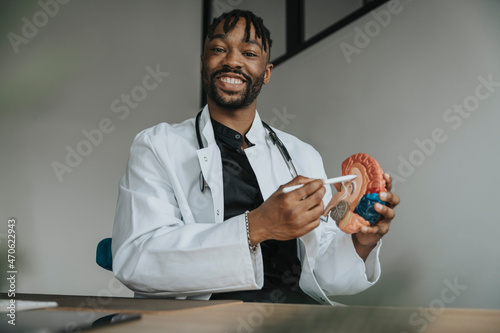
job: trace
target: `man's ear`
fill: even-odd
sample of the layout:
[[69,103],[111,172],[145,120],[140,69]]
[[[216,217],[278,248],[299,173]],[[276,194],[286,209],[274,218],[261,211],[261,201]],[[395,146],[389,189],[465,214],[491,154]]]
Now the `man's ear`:
[[203,65],[203,60],[204,56],[205,55],[201,54],[200,59],[200,74],[202,73]]
[[274,65],[272,63],[268,63],[266,66],[264,78],[263,83],[266,84],[270,81],[271,76]]

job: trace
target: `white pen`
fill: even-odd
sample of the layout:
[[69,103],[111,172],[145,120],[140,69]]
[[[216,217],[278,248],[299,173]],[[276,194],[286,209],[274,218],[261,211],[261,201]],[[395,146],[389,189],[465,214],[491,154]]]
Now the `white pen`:
[[[346,175],[348,176],[343,176],[334,178],[326,179],[325,181],[325,185],[328,184],[332,184],[344,182],[353,180],[358,176],[356,175]],[[290,192],[299,188],[303,187],[305,184],[301,184],[297,185],[290,186],[283,188],[283,192],[286,193]]]

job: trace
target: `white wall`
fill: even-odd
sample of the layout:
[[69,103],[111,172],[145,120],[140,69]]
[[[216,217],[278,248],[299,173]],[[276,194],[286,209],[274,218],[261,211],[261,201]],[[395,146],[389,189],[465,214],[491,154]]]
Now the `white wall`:
[[[201,43],[202,1],[94,1],[67,2],[26,44],[19,44],[17,54],[6,36],[11,31],[21,36],[24,16],[33,22],[33,16],[41,11],[37,1],[3,4],[0,46],[0,104],[1,193],[0,198],[1,226],[0,233],[5,233],[8,217],[17,218],[18,277],[17,292],[86,294],[91,295],[107,294],[111,291],[118,295],[133,295],[125,288],[113,282],[112,274],[95,265],[95,246],[100,239],[111,236],[119,179],[124,172],[132,140],[139,131],[162,121],[177,122],[195,114],[200,105],[199,64]],[[87,140],[81,131],[97,129],[101,120],[110,119],[114,131],[103,135],[102,141],[69,173],[63,173],[60,182],[51,165],[55,161],[66,165],[66,146],[76,149],[81,140]],[[169,73],[156,88],[147,92],[147,96],[125,117],[125,112],[113,113],[111,105],[114,100],[134,91],[141,100],[141,87],[149,65],[154,71],[158,65],[160,71]],[[150,79],[149,86],[156,82]]]
[[[363,29],[374,17],[366,16],[277,68],[259,100],[259,109],[264,119],[314,145],[323,154],[327,175],[334,176],[340,174],[340,163],[352,153],[365,152],[375,156],[386,170],[400,177],[394,189],[402,198],[392,229],[385,239],[382,254],[383,275],[378,285],[358,296],[338,298],[347,303],[428,306],[439,301],[448,280],[468,287],[447,307],[500,307],[497,283],[500,277],[498,234],[500,229],[494,206],[498,199],[497,145],[500,134],[495,125],[499,123],[500,86],[456,129],[442,118],[448,108],[474,94],[480,76],[500,82],[500,24],[497,19],[500,9],[499,1],[412,0],[402,2],[402,11],[347,62],[340,48],[342,42],[354,45],[355,27]],[[18,222],[18,292],[132,295],[94,263],[95,244],[111,233],[119,179],[124,171],[131,142],[140,130],[162,121],[177,122],[194,115],[199,106],[199,64],[201,24],[201,1],[74,1],[60,7],[59,12],[15,53],[6,36],[10,31],[20,34],[24,16],[31,20],[40,9],[36,2],[22,5],[15,1],[3,2],[0,15],[0,150],[2,158],[0,164],[0,233],[5,233],[7,219],[14,216]],[[116,127],[83,160],[59,181],[51,165],[55,161],[65,164],[66,146],[74,148],[85,138],[81,131],[95,129],[105,117]],[[149,66],[157,66],[170,75],[122,120],[111,108],[112,101],[140,86]],[[441,128],[447,138],[409,174],[399,173],[400,158],[418,157],[416,141],[430,138],[434,128]],[[0,240],[5,246],[5,234]]]
[[[382,252],[382,278],[375,287],[354,297],[340,297],[339,301],[357,304],[403,305],[499,308],[500,252],[500,219],[495,212],[500,198],[498,187],[500,180],[499,171],[500,75],[500,1],[415,0],[402,2],[386,27],[377,30],[373,16],[366,16],[278,67],[274,72],[270,84],[263,89],[259,107],[264,117],[315,146],[323,156],[327,173],[331,178],[340,174],[340,163],[351,154],[365,152],[375,157],[386,171],[394,175],[397,181],[393,189],[403,198],[390,232],[384,240]],[[473,103],[479,76],[488,79],[489,75],[497,84],[492,94],[480,87],[479,94],[491,94],[479,103],[476,111],[468,112],[461,122],[443,118],[454,104]],[[364,31],[366,24],[371,29],[368,46],[358,42],[359,54],[353,53],[349,63],[340,48],[345,43],[355,46],[356,26]],[[452,302],[442,302],[440,293],[447,288],[446,280],[453,283],[456,278],[459,286],[467,286]],[[419,152],[415,140],[428,141],[435,129],[442,130],[445,141],[428,145],[428,155]],[[401,158],[418,164],[409,170],[401,167]]]

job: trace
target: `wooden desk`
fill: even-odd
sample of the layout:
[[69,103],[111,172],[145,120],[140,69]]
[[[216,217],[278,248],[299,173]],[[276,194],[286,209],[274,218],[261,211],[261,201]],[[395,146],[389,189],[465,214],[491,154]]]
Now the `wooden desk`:
[[416,325],[410,325],[410,315],[418,309],[403,309],[383,307],[354,307],[344,308],[315,305],[294,305],[280,304],[260,306],[254,303],[238,303],[198,309],[175,311],[160,315],[144,314],[140,321],[132,322],[125,325],[101,329],[95,332],[122,332],[126,333],[141,332],[206,332],[210,333],[233,332],[258,333],[262,332],[311,333],[317,332],[354,333],[358,332],[383,333],[406,333],[414,332],[437,333],[445,332],[462,333],[480,332],[485,333],[500,333],[500,310],[475,310],[453,309],[443,310],[435,320],[424,324],[420,322]]
[[[154,313],[171,311],[176,310],[192,309],[200,307],[205,307],[226,304],[242,303],[242,301],[234,300],[201,301],[193,300],[181,300],[142,298],[112,297],[80,296],[55,295],[33,294],[16,294],[16,300],[49,301],[57,302],[59,306],[47,310],[66,310],[91,311],[112,312],[135,313]],[[0,294],[0,298],[7,298],[6,294]]]
[[[64,310],[79,310],[83,316],[84,311],[101,311],[142,312],[142,319],[127,323],[94,330],[91,332],[123,332],[127,333],[170,332],[242,332],[247,333],[270,332],[312,332],[341,332],[370,332],[397,333],[424,332],[428,333],[447,332],[467,332],[496,333],[500,332],[500,310],[441,309],[433,311],[428,309],[354,306],[350,307],[334,307],[319,305],[307,305],[248,303],[236,301],[189,301],[150,299],[108,298],[109,303],[95,307],[98,297],[49,295],[22,295],[15,299],[50,300],[58,301]],[[426,315],[421,314],[426,310]],[[82,306],[87,302],[87,306]]]

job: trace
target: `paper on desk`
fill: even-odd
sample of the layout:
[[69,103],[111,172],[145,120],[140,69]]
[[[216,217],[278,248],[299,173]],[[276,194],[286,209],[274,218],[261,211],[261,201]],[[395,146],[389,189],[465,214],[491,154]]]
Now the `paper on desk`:
[[[53,307],[57,307],[59,303],[51,301],[45,302],[40,301],[18,300],[12,299],[16,301],[14,302],[16,311],[22,311],[36,309],[46,308]],[[10,311],[11,301],[10,299],[0,299],[0,313],[7,313]]]

